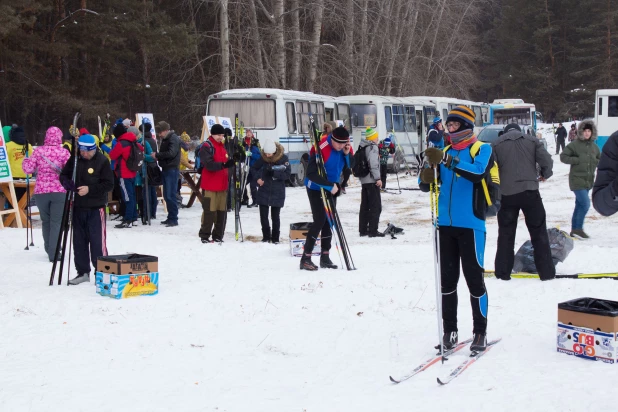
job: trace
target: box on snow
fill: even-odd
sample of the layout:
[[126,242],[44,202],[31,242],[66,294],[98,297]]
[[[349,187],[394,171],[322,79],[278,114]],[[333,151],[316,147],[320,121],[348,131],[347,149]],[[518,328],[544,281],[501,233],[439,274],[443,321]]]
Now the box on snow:
[[559,352],[591,360],[599,360],[610,364],[618,363],[618,302],[591,298],[580,298],[558,304],[557,352]]
[[139,296],[158,294],[159,275],[158,268],[158,258],[154,256],[135,254],[123,255],[106,256],[100,257],[97,261],[97,270],[95,276],[95,284],[97,293],[103,296],[107,296],[118,299]]
[[[292,256],[301,257],[304,251],[304,246],[307,235],[307,233],[310,229],[312,224],[311,222],[302,222],[298,223],[294,223],[290,224],[290,231],[289,235],[290,241],[290,252]],[[320,238],[317,238],[314,248],[312,252],[312,256],[320,256],[321,242]]]

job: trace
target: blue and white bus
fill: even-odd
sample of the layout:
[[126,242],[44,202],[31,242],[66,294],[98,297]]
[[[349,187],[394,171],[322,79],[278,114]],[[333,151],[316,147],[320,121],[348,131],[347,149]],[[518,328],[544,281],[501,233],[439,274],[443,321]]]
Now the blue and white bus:
[[489,124],[506,125],[512,123],[525,126],[530,126],[536,131],[536,109],[534,104],[526,103],[521,99],[497,99],[489,105]]
[[614,132],[618,131],[618,89],[603,89],[596,91],[595,106],[595,121],[598,131],[598,138],[597,143],[601,149],[605,143]]
[[479,134],[484,127],[489,124],[489,105],[485,103],[475,102],[468,100],[446,97],[422,96],[412,96],[410,98],[429,102],[435,104],[437,113],[441,118],[445,121],[448,116],[448,112],[458,105],[466,106],[473,110],[475,114],[475,134]]

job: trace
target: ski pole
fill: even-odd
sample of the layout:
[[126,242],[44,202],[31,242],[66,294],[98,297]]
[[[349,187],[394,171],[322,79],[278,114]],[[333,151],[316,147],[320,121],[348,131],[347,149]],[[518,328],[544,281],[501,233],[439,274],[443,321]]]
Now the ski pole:
[[444,363],[444,345],[443,338],[442,309],[441,276],[440,252],[438,218],[438,186],[437,169],[438,165],[434,165],[434,181],[430,188],[431,206],[433,232],[434,254],[434,273],[435,277],[436,299],[439,344],[442,357],[442,363]]

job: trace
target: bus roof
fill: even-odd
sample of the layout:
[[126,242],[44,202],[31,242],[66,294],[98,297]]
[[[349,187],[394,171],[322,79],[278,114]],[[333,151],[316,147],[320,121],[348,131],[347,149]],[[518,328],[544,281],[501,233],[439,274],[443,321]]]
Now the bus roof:
[[367,104],[371,102],[384,103],[393,103],[405,105],[430,105],[435,106],[435,104],[431,102],[408,97],[395,97],[391,96],[369,95],[352,95],[348,96],[342,96],[338,99],[346,100],[352,104]]
[[441,101],[449,103],[457,103],[471,105],[483,105],[487,103],[476,102],[470,100],[447,97],[429,96],[411,96],[408,98],[424,101],[428,101],[435,104]]
[[618,95],[618,89],[598,89],[600,90],[596,90],[596,94],[599,95],[609,95],[614,96]]
[[280,98],[297,99],[313,101],[331,101],[344,100],[332,96],[322,95],[314,94],[316,93],[280,89],[266,88],[248,88],[246,89],[231,89],[219,92],[209,96],[209,100],[213,98],[236,98],[243,97],[251,99],[254,98]]

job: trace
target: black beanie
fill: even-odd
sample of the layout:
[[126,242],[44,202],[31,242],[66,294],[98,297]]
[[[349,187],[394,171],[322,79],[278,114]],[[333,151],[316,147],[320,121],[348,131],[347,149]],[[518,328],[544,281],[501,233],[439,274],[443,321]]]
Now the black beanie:
[[225,130],[222,125],[218,124],[214,124],[211,128],[210,133],[211,137],[213,135],[223,135],[225,134]]
[[344,127],[340,126],[339,126],[332,131],[331,138],[333,141],[340,143],[344,143],[344,144],[349,142],[349,132]]
[[138,127],[139,131],[143,133],[145,132],[143,131],[149,132],[152,130],[152,126],[151,123],[144,123]]
[[127,130],[123,124],[121,123],[118,124],[117,123],[113,130],[113,135],[117,138],[118,138],[127,132]]
[[23,128],[18,126],[11,129],[10,136],[11,141],[15,142],[16,144],[23,145],[26,143],[26,139],[25,132]]
[[504,128],[504,133],[506,133],[515,130],[521,132],[521,128],[518,124],[513,123],[506,125]]
[[233,133],[231,129],[229,128],[225,128],[224,131],[224,133],[226,137],[230,137],[233,136]]

